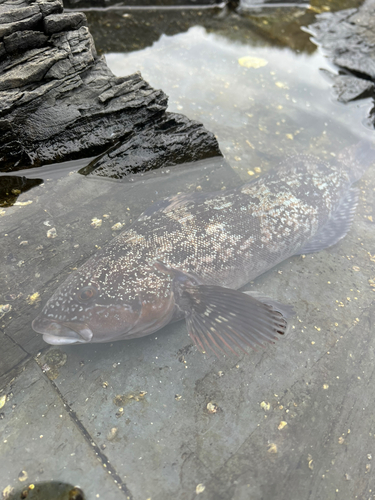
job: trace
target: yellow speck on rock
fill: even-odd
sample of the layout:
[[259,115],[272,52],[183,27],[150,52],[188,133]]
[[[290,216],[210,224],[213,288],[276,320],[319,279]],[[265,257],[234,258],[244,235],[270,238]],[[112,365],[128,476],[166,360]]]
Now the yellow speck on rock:
[[22,202],[18,201],[14,203],[14,205],[19,206],[26,206],[31,204],[34,202],[31,200],[27,200],[29,201]]
[[200,494],[201,493],[205,490],[205,486],[201,483],[197,485],[196,488],[196,494]]
[[277,452],[277,445],[274,443],[270,443],[268,446],[268,452],[271,453],[276,454]]
[[8,396],[4,395],[0,397],[0,409],[3,408],[6,402],[7,397]]
[[247,171],[248,175],[252,176],[255,175],[255,172],[251,170],[249,170]]
[[326,390],[330,387],[329,386],[328,384],[323,384],[323,389]]
[[93,227],[95,229],[101,226],[102,224],[102,219],[94,218],[91,221],[91,227]]
[[11,485],[7,485],[2,492],[2,496],[4,500],[5,500],[9,499],[12,494],[13,494],[14,490],[14,489]]
[[0,318],[2,318],[5,314],[9,313],[12,309],[12,306],[9,304],[1,304],[0,307]]
[[23,470],[19,473],[18,478],[20,482],[22,482],[26,481],[28,479],[28,475],[26,471]]
[[285,421],[281,421],[279,425],[278,426],[278,430],[282,430],[286,425],[287,427],[287,422]]
[[217,412],[219,408],[217,404],[211,401],[211,402],[208,403],[206,407],[209,413],[217,413]]
[[34,294],[29,295],[26,299],[26,300],[29,305],[33,305],[41,301],[41,298],[39,292],[35,292]]
[[264,401],[263,400],[260,404],[260,407],[266,411],[269,411],[270,409],[270,403],[268,403]]
[[238,63],[242,66],[248,68],[252,68],[257,69],[265,66],[269,63],[265,59],[252,56],[245,56],[238,59]]

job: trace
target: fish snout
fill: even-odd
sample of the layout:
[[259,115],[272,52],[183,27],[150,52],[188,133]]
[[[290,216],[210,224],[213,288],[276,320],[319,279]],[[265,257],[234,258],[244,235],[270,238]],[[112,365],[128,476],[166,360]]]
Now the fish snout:
[[55,345],[60,344],[83,343],[90,342],[94,334],[87,324],[80,322],[60,322],[55,320],[51,320],[42,316],[38,316],[32,323],[32,328],[38,333],[42,334],[45,342]]

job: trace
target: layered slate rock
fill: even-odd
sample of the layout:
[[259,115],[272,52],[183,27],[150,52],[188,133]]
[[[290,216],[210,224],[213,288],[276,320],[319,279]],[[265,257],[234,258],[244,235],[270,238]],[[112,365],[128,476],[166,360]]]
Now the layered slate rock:
[[[217,155],[217,143],[214,136],[207,136],[206,132],[198,122],[192,121],[180,114],[167,113],[152,126],[143,128],[137,132],[130,133],[126,140],[118,143],[108,152],[92,162],[79,172],[85,175],[93,175],[115,178],[122,178],[128,174],[145,171],[143,166],[145,162],[152,169],[196,161]],[[206,146],[204,150],[199,147],[203,140]]]
[[321,69],[333,83],[332,91],[337,100],[344,103],[363,98],[372,96],[374,91],[374,83],[366,79],[359,78],[353,75],[345,74],[340,74],[336,75],[327,70]]
[[[221,155],[216,139],[202,125],[179,116],[167,113],[167,97],[163,91],[153,89],[138,73],[120,78],[112,74],[103,57],[98,57],[84,14],[77,12],[64,13],[61,0],[37,0],[33,2],[6,2],[0,5],[0,170],[7,171],[45,164],[98,155],[111,148],[111,173],[116,164],[116,177],[121,177],[132,168],[128,160],[122,167],[121,162],[125,157],[122,151],[131,149],[138,158],[137,171],[145,171],[163,164],[172,164]],[[136,154],[136,139],[139,135],[143,140],[138,145],[153,151],[153,155]],[[163,129],[163,144],[159,148],[157,143],[161,135]],[[116,148],[119,153],[118,162],[114,157]]]
[[373,95],[374,91],[375,71],[375,0],[367,0],[359,9],[349,9],[333,13],[329,12],[318,15],[316,22],[308,27],[308,31],[313,35],[314,41],[320,45],[334,64],[340,68],[340,74],[330,76],[334,83],[333,90],[338,100],[345,102]]

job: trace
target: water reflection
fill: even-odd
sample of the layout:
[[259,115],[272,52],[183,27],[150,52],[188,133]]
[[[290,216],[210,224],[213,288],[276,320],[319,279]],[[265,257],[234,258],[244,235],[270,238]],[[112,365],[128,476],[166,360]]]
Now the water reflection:
[[23,193],[36,186],[41,184],[44,180],[35,178],[33,179],[29,179],[24,176],[23,177],[15,176],[1,176],[0,183],[0,207],[4,207],[13,205],[16,201],[18,196]]
[[[163,88],[169,96],[169,110],[188,114],[192,118],[200,121],[217,136],[222,152],[244,180],[248,177],[248,171],[261,164],[263,169],[273,165],[279,160],[289,154],[308,152],[328,158],[333,154],[337,154],[345,145],[356,142],[356,135],[370,136],[371,132],[364,127],[352,127],[352,122],[361,123],[371,108],[370,98],[345,106],[330,98],[330,83],[318,68],[331,68],[327,60],[318,51],[311,55],[295,54],[292,50],[252,46],[242,43],[234,43],[223,37],[207,33],[203,28],[195,27],[186,33],[171,37],[164,36],[151,48],[129,54],[111,53],[106,56],[110,69],[120,76],[139,69],[152,86]],[[252,67],[245,62],[254,57],[264,62],[262,66]]]

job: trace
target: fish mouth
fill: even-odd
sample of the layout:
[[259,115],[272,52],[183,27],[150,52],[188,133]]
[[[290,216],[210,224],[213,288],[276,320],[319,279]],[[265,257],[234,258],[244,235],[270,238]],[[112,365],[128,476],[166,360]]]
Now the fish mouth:
[[93,336],[93,332],[88,326],[88,325],[82,322],[61,322],[38,317],[32,322],[32,328],[38,333],[42,334],[45,342],[52,345],[59,345],[77,343],[86,343],[91,341]]

